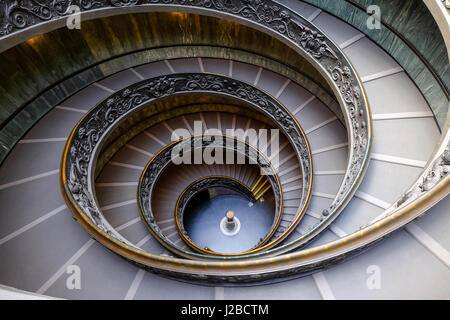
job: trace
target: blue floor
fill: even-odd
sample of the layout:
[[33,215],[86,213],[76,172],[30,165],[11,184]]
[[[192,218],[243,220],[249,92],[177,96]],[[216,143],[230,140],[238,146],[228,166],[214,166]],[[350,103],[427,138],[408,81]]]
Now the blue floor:
[[[274,209],[273,204],[269,199],[252,203],[244,196],[234,195],[221,195],[212,199],[199,201],[190,207],[189,212],[185,212],[184,226],[187,231],[189,236],[196,245],[203,248],[207,247],[212,250],[219,253],[239,253],[244,252],[254,247],[263,238],[267,235],[271,228],[274,217]],[[235,236],[226,236],[220,229],[220,221],[224,218],[225,214],[228,210],[233,210],[241,225],[240,231]]]

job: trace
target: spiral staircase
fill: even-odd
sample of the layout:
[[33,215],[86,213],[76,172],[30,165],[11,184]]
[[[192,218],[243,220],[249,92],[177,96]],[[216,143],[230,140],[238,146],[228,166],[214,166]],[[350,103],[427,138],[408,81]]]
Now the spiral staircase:
[[[403,57],[372,33],[334,8],[360,4],[356,1],[206,1],[190,1],[101,1],[89,7],[72,0],[81,7],[81,30],[66,29],[67,7],[47,4],[51,12],[30,10],[41,5],[36,0],[17,8],[6,1],[0,40],[7,86],[2,85],[4,115],[1,130],[3,157],[0,169],[0,297],[41,299],[450,299],[450,226],[449,177],[448,57],[444,42],[436,54],[444,57],[445,70],[435,71],[433,64],[416,49],[411,55],[426,65],[427,72],[411,72],[410,56]],[[253,247],[236,254],[224,254],[194,245],[182,226],[183,210],[178,208],[184,192],[197,182],[212,178],[233,180],[250,193],[251,203],[272,202],[275,209],[269,232]],[[171,164],[165,152],[199,136],[197,129],[247,146],[246,156],[260,155],[274,171],[264,176],[257,163]],[[431,1],[429,17],[434,17],[441,30],[431,30],[447,42],[449,38],[448,12],[441,1]],[[266,147],[248,132],[279,130],[279,137],[270,135]],[[80,288],[70,287],[74,267],[80,272]],[[32,61],[22,67],[13,57],[20,54]],[[389,32],[400,37],[402,31],[383,21]],[[406,38],[399,38],[398,47],[414,47]],[[98,54],[95,62],[84,54],[86,48]],[[16,86],[30,87],[30,93],[17,94]],[[32,82],[46,70],[44,84]],[[66,66],[70,59],[86,66]],[[122,22],[129,26],[127,31],[114,26]],[[79,35],[85,47],[76,48]],[[4,105],[9,99],[21,106]],[[179,25],[181,33],[170,32]],[[248,230],[243,222],[241,233]],[[47,55],[55,60],[45,62]]]

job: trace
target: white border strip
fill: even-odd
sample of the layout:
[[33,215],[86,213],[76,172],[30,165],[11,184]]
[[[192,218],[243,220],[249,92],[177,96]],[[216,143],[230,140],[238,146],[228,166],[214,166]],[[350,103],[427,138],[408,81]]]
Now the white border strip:
[[224,287],[214,287],[214,299],[217,300],[224,300]]
[[336,235],[341,238],[346,236],[348,234],[340,228],[334,224],[331,224],[329,228],[330,230],[331,231]]
[[346,48],[355,43],[361,39],[365,37],[365,34],[361,33],[347,40],[339,45],[339,46],[342,50]]
[[132,67],[130,67],[129,70],[135,74],[139,79],[144,80],[145,80],[145,77],[138,72]]
[[96,182],[95,187],[119,187],[134,186],[138,186],[138,182],[136,181],[134,182],[113,182],[101,183],[97,183]]
[[116,232],[117,231],[121,231],[127,228],[132,225],[136,224],[138,222],[142,220],[140,219],[142,218],[139,217],[135,218],[117,227],[115,227]]
[[55,109],[63,110],[68,111],[80,113],[84,114],[88,112],[89,110],[80,109],[58,105],[58,106],[55,107]]
[[414,222],[411,222],[405,226],[406,231],[421,244],[450,269],[450,252],[443,247]]
[[385,162],[403,165],[411,166],[420,168],[424,168],[426,164],[426,161],[423,161],[405,158],[393,156],[382,154],[376,153],[372,153],[371,155],[371,159]]
[[48,138],[44,139],[25,139],[19,140],[18,144],[22,144],[39,143],[56,142],[64,142],[68,139],[66,138]]
[[389,208],[390,208],[391,204],[388,203],[373,196],[363,192],[359,191],[358,190],[355,194],[355,198],[356,197],[367,202],[386,210]]
[[322,12],[322,10],[318,8],[319,9],[317,9],[306,19],[309,20],[311,22],[316,19],[318,15]]
[[296,115],[298,113],[316,98],[315,96],[312,96],[308,99],[302,104],[293,111],[293,114]]
[[203,63],[202,58],[198,57],[197,59],[200,69],[202,73],[205,73],[205,71]]
[[144,130],[144,134],[148,136],[148,137],[152,139],[162,146],[164,147],[168,144],[166,144],[161,140],[151,133],[146,130]]
[[335,122],[333,121],[337,120],[337,117],[333,117],[329,119],[328,119],[325,121],[316,125],[305,131],[305,134],[309,134],[325,126],[330,123]]
[[138,269],[138,270],[134,279],[128,290],[124,300],[133,300],[142,281],[145,275],[145,271],[142,269]]
[[278,99],[284,91],[289,84],[290,84],[291,80],[289,79],[287,79],[277,93],[276,92],[275,98]]
[[134,165],[123,163],[112,161],[108,163],[111,165],[121,167],[132,169],[141,170],[141,171],[145,168],[143,167]]
[[137,201],[136,199],[132,199],[132,200],[125,201],[108,205],[104,206],[100,208],[101,210],[105,211],[120,207],[125,206],[131,204],[137,203]]
[[328,171],[316,171],[315,170],[314,175],[320,176],[321,175],[343,175],[345,174],[345,170],[330,170]]
[[10,240],[16,237],[37,225],[53,216],[67,208],[66,204],[61,206],[45,214],[39,218],[24,226],[12,233],[0,239],[0,246]]
[[115,91],[103,85],[96,82],[95,81],[92,85],[102,89],[110,93],[114,93]]
[[348,145],[348,142],[344,143],[343,143],[331,146],[318,149],[314,150],[311,152],[312,154],[313,155],[321,153],[338,149],[349,146]]
[[318,197],[332,199],[332,201],[335,197],[335,195],[327,194],[328,193],[316,192],[312,192],[312,194],[310,195]]
[[261,67],[259,67],[258,72],[256,76],[255,80],[253,84],[255,86],[257,85],[260,79],[262,71],[263,71],[263,68]]
[[175,73],[175,71],[173,67],[170,62],[166,59],[164,61],[166,65],[169,69],[171,72],[171,73]]
[[317,272],[312,275],[312,277],[317,288],[323,300],[334,300],[336,299],[325,277],[323,272]]
[[33,176],[10,182],[2,185],[0,185],[0,190],[3,190],[7,188],[15,186],[21,184],[36,180],[42,178],[59,173],[59,169],[55,170],[54,170],[46,172]]
[[142,149],[129,144],[127,144],[124,146],[130,149],[140,153],[146,155],[150,157],[152,157],[155,155],[151,153]]
[[95,239],[89,239],[68,261],[59,268],[57,272],[48,279],[36,292],[36,293],[41,294],[45,293],[60,277],[60,276],[66,272],[68,266],[71,265],[76,262],[76,260],[80,257],[95,243]]
[[419,112],[408,112],[394,113],[374,114],[372,116],[372,120],[386,120],[403,119],[424,118],[430,117],[434,117],[434,116],[433,112],[429,111],[423,111]]
[[385,77],[398,73],[405,71],[400,67],[396,67],[391,69],[390,69],[373,74],[362,77],[361,76],[361,80],[363,83],[371,81]]

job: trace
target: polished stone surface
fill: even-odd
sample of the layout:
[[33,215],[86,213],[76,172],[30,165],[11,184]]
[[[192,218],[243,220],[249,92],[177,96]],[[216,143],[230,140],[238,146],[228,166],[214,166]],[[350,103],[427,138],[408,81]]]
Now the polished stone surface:
[[[354,1],[365,7],[373,4],[380,6],[382,18],[413,45],[428,62],[444,84],[447,89],[442,89],[433,74],[410,47],[399,37],[382,24],[380,29],[368,29],[367,24],[367,14],[348,1],[340,0],[304,0],[302,1],[328,12],[319,14],[318,20],[325,32],[333,34],[336,27],[330,27],[329,23],[321,22],[320,16],[329,13],[341,19],[363,33],[389,53],[405,70],[421,91],[432,110],[440,127],[444,126],[447,117],[448,107],[448,96],[446,92],[450,85],[449,59],[447,55],[446,47],[438,28],[423,2],[415,0],[400,1],[370,0],[360,0]],[[338,26],[344,22],[336,20],[334,25]],[[285,4],[290,7],[290,1]]]
[[[168,58],[187,57],[191,56],[214,57],[225,59],[231,58],[235,61],[242,61],[242,63],[235,62],[234,67],[237,78],[241,75],[240,70],[246,73],[250,67],[256,76],[258,68],[255,64],[284,75],[310,91],[326,104],[342,121],[342,114],[339,106],[329,93],[305,75],[290,68],[285,65],[248,52],[217,47],[200,46],[184,47],[160,48],[123,56],[100,64],[68,79],[45,92],[26,106],[0,130],[0,163],[4,159],[11,149],[29,128],[33,125],[56,105],[83,110],[88,110],[94,106],[91,99],[96,99],[96,104],[111,93],[91,84],[96,81],[106,86],[110,85],[112,90],[122,86],[135,78],[135,74],[123,69],[133,67],[144,78],[158,76],[164,73],[170,73],[170,69],[162,60]],[[188,67],[180,61],[174,61],[174,68],[176,72],[180,72]],[[190,59],[189,69],[199,70],[199,65],[196,59]],[[219,59],[204,58],[205,63]],[[215,73],[221,70],[210,69]],[[229,62],[224,63],[228,69]],[[253,80],[248,82],[253,84]]]
[[[250,202],[246,197],[234,194],[225,194],[209,199],[205,199],[195,198],[190,200],[190,206],[185,209],[184,216],[184,225],[188,235],[193,242],[198,246],[202,248],[207,247],[215,252],[228,254],[244,252],[252,248],[260,242],[269,232],[274,219],[273,202],[269,201],[271,197],[266,196],[254,203]],[[221,223],[225,215],[228,210],[233,210],[236,216],[239,220],[239,230],[235,233],[230,231],[228,235],[222,232]]]

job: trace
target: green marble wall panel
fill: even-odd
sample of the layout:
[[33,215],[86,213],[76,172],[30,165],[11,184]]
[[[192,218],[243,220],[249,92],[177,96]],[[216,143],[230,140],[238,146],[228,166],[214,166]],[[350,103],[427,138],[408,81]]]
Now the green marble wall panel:
[[450,77],[449,62],[444,40],[437,25],[428,9],[422,0],[405,0],[401,1],[383,0],[352,0],[365,8],[371,5],[378,5],[381,9],[381,19],[406,38],[422,55],[430,64],[433,69],[440,76],[449,91],[450,86]]
[[[151,104],[139,112],[128,118],[115,129],[106,140],[105,145],[99,154],[97,161],[94,175],[98,177],[104,167],[121,148],[132,139],[150,127],[158,123],[183,115],[207,111],[222,112],[244,115],[265,123],[270,127],[276,127],[275,124],[262,114],[247,107],[241,103],[237,103],[230,98],[224,99],[221,97],[213,97],[217,101],[221,99],[228,100],[231,104],[225,104],[214,102],[209,102],[205,104],[198,104],[194,103],[186,105],[175,102],[179,97],[172,97],[165,101],[160,101],[155,104]],[[196,98],[190,100],[194,102]],[[211,99],[208,96],[206,100]]]
[[231,47],[257,53],[288,64],[305,73],[324,87],[328,87],[327,83],[315,70],[313,66],[291,49],[279,41],[257,30],[232,22],[216,18],[189,14],[159,13],[143,13],[116,16],[82,22],[80,30],[59,29],[31,39],[0,54],[0,124],[37,96],[44,90],[66,78],[79,72],[86,68],[117,56],[145,49],[170,46],[198,44]]
[[[380,29],[367,29],[367,13],[345,0],[304,0],[303,2],[313,5],[347,22],[365,34],[390,54],[405,70],[421,91],[433,112],[440,127],[444,127],[447,116],[449,103],[448,96],[448,90],[443,89],[433,74],[411,48],[398,36],[382,24]],[[421,28],[419,21],[434,19],[428,12],[428,19],[421,7],[417,6],[422,15],[414,11],[416,7],[410,3],[416,0],[399,1],[367,0],[357,0],[361,5],[376,4],[380,5],[382,18],[386,17],[393,21],[397,19],[396,25],[409,24],[397,31],[409,33],[407,37],[414,38],[414,33],[418,33]],[[440,34],[438,27],[427,22],[423,28],[432,37],[428,40],[436,43],[425,50],[427,42],[420,45],[417,50],[422,50],[424,57],[429,57],[428,62],[433,65],[435,69],[439,71],[438,75],[442,75],[441,82],[449,84],[448,68],[449,63],[445,45]],[[403,6],[406,11],[400,15],[395,14],[402,10]],[[418,25],[414,28],[408,25],[415,23]],[[421,42],[420,38],[414,42]],[[427,50],[436,51],[432,53]]]
[[[201,45],[237,48],[249,53],[257,53],[264,56],[260,58],[249,58],[276,72],[286,69],[286,65],[293,68],[294,72],[289,73],[301,86],[312,80],[319,85],[310,86],[312,93],[321,96],[321,90],[329,93],[322,95],[325,103],[336,107],[327,96],[331,96],[332,90],[311,64],[281,42],[257,30],[232,22],[211,17],[177,13],[141,13],[116,16],[82,22],[80,31],[63,28],[33,38],[0,54],[0,156],[2,160],[12,147],[30,127],[55,105],[62,102],[67,96],[97,80],[127,67],[142,63],[174,57],[191,56],[199,56],[195,49],[181,49],[182,46]],[[241,55],[225,49],[219,54],[215,51],[208,53],[206,46],[201,55],[208,56],[230,57]],[[145,50],[180,45],[180,49],[145,52]],[[303,81],[304,76],[296,77],[295,71],[308,75],[308,81]],[[264,57],[270,58],[271,62],[265,62]],[[121,55],[123,59],[113,59]],[[126,55],[135,52],[134,56]]]
[[105,76],[98,67],[93,67],[59,83],[59,84],[45,91],[30,103],[13,117],[12,116],[0,131],[0,163],[3,161],[11,149],[24,134],[41,118],[49,111],[68,97],[83,88]]
[[145,50],[117,57],[96,65],[58,83],[54,86],[42,92],[38,97],[28,104],[12,117],[0,131],[0,165],[9,152],[25,133],[50,110],[78,91],[93,83],[122,70],[147,63],[169,59],[196,57],[231,59],[235,61],[256,65],[287,77],[312,93],[335,113],[341,122],[345,123],[338,103],[328,90],[323,88],[317,83],[304,74],[281,63],[256,54],[240,50],[222,47],[204,46],[180,46],[176,47],[168,47]]

